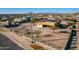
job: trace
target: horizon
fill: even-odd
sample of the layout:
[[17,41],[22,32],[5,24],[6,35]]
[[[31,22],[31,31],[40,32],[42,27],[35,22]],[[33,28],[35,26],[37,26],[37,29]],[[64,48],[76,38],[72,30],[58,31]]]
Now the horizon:
[[79,13],[79,8],[0,8],[0,14],[23,14],[31,12],[36,13]]

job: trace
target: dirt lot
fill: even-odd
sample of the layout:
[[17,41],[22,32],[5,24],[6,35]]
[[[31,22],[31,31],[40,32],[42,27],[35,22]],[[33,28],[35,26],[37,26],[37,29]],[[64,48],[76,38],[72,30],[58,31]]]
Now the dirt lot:
[[[39,28],[35,26],[33,26],[33,31],[31,31],[31,27],[29,22],[28,24],[24,24],[21,26],[17,28],[13,28],[13,29],[16,33],[20,35],[24,35],[31,38],[33,32],[33,39],[35,39],[40,42],[45,44],[51,47],[54,47],[61,50],[62,49],[64,49],[66,45],[70,35],[70,33],[56,32],[52,32],[54,31],[50,29],[45,27],[46,28]],[[60,30],[60,29],[59,28],[59,30]]]

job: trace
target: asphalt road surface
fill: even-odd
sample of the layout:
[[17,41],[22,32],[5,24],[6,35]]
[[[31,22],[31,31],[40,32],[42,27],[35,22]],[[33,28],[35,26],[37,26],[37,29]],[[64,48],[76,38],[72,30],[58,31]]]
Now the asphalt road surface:
[[65,49],[66,50],[74,50],[78,47],[76,47],[77,41],[77,31],[76,30],[72,30],[71,33],[69,40]]
[[0,50],[23,50],[23,48],[19,47],[16,43],[12,42],[9,38],[5,36],[0,33]]

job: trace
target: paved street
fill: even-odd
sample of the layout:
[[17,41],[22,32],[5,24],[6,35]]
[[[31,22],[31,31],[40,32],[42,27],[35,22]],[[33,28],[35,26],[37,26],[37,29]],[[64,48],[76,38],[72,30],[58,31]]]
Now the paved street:
[[76,50],[77,46],[77,31],[76,30],[72,30],[68,41],[66,46],[65,50]]
[[79,50],[79,30],[77,33],[77,50]]
[[5,36],[0,33],[0,50],[22,50],[24,49],[20,47],[9,39],[9,38]]

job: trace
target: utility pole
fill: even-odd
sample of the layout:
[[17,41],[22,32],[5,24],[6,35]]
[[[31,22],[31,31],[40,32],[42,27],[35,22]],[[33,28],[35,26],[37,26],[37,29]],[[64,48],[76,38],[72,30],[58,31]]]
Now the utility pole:
[[30,12],[31,22],[31,35],[32,43],[35,43],[36,41],[33,36],[33,31],[32,20],[33,19],[32,16],[32,12]]

